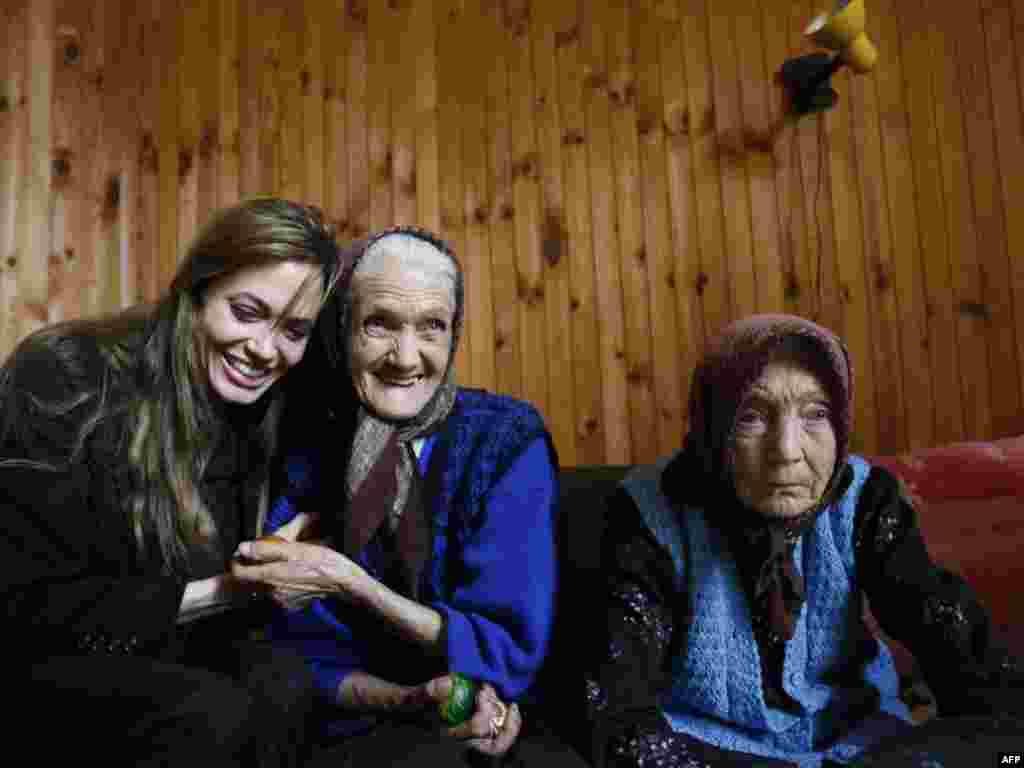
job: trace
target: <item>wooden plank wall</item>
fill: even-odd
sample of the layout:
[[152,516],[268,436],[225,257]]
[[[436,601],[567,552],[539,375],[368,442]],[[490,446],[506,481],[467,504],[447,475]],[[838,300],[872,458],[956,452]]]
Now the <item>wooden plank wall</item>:
[[59,0],[3,0],[0,15],[0,354],[45,323],[153,299],[166,284],[191,236],[216,207],[255,194],[276,194],[321,204],[347,239],[393,223],[421,223],[448,236],[465,263],[468,328],[456,362],[461,382],[525,397],[543,409],[564,464],[648,461],[677,447],[686,428],[690,375],[708,340],[728,321],[754,311],[790,311],[818,319],[843,334],[855,359],[856,449],[887,453],[952,441],[1024,433],[1024,221],[1017,206],[1024,197],[1024,3],[1019,0],[869,0],[869,32],[882,54],[874,74],[835,76],[840,104],[824,115],[784,124],[774,72],[786,57],[807,51],[801,31],[822,0]]

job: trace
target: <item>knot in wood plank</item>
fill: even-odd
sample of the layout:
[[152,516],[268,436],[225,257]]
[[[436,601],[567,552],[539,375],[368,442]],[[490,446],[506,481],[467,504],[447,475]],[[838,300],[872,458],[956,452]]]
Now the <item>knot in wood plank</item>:
[[698,296],[702,296],[710,280],[708,276],[705,272],[701,271],[697,274],[695,285],[696,292]]

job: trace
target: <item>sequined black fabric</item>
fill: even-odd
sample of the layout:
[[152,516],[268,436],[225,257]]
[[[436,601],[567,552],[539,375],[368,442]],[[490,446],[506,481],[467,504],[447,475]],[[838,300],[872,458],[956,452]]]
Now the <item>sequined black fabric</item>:
[[125,638],[116,637],[101,630],[96,630],[77,635],[74,648],[79,652],[94,654],[98,653],[132,655],[140,651],[140,640],[136,635]]
[[877,551],[883,551],[890,547],[903,529],[903,518],[895,509],[888,509],[878,515],[875,536],[874,546]]
[[624,654],[625,650],[621,642],[617,637],[614,637],[609,640],[607,650],[607,660],[612,661],[618,661]]
[[923,607],[923,621],[926,626],[930,626],[939,641],[963,655],[970,653],[971,632],[973,628],[967,618],[964,606],[959,602],[940,596],[932,596],[925,601]]
[[634,585],[630,585],[616,589],[611,597],[622,604],[625,623],[635,631],[639,631],[645,634],[650,642],[663,649],[669,644],[671,632],[671,626],[664,616],[664,608],[656,603],[650,593]]
[[637,733],[635,730],[616,739],[611,748],[611,757],[610,764],[618,768],[712,768],[711,764],[691,752],[693,739],[684,735],[671,732]]
[[744,753],[723,750],[703,742],[690,735],[671,731],[663,721],[648,721],[623,729],[610,743],[607,764],[610,768],[734,768],[756,766],[760,768],[793,768],[791,763]]
[[873,533],[869,542],[864,540],[867,526],[862,526],[857,542],[857,548],[862,552],[871,554],[877,557],[884,557],[895,545],[906,537],[914,525],[914,521],[908,495],[900,484],[896,503],[887,504],[875,510],[873,517]]
[[595,680],[586,678],[585,683],[586,697],[588,706],[591,712],[599,713],[605,710],[608,704],[608,699],[607,694],[603,687]]

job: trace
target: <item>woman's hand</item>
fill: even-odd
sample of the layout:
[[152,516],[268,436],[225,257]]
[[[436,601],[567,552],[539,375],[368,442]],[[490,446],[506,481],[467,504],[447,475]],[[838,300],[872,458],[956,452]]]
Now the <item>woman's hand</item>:
[[513,745],[518,737],[522,726],[522,718],[518,705],[514,703],[507,705],[501,701],[491,684],[484,684],[478,693],[476,711],[471,719],[449,730],[450,735],[461,740],[465,740],[474,749],[482,753],[494,756],[504,755]]
[[318,515],[309,513],[299,513],[287,523],[273,531],[272,536],[292,542],[309,540],[313,538],[318,519]]
[[252,589],[238,583],[230,574],[226,573],[196,581],[187,582],[176,621],[181,624],[232,608],[237,603],[245,603]]
[[[516,703],[507,705],[501,701],[493,687],[485,682],[477,693],[475,714],[469,720],[449,729],[448,733],[481,753],[496,756],[504,755],[514,745],[522,726],[522,716]],[[403,702],[402,709],[411,711],[430,706],[436,709],[447,702],[453,686],[452,677],[445,675],[411,689]]]
[[239,545],[232,563],[231,573],[241,584],[264,590],[278,603],[287,607],[295,607],[319,596],[333,594],[356,602],[364,596],[372,580],[364,570],[345,556],[326,546],[317,544],[289,541],[282,538],[268,537]]

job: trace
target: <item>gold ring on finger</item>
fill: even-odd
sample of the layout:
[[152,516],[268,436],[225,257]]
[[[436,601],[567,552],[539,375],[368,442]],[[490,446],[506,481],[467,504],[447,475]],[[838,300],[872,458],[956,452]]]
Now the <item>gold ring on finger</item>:
[[490,737],[495,740],[505,725],[508,711],[506,706],[501,702],[497,700],[493,700],[493,702],[499,710],[497,715],[493,716],[489,721],[490,731]]

